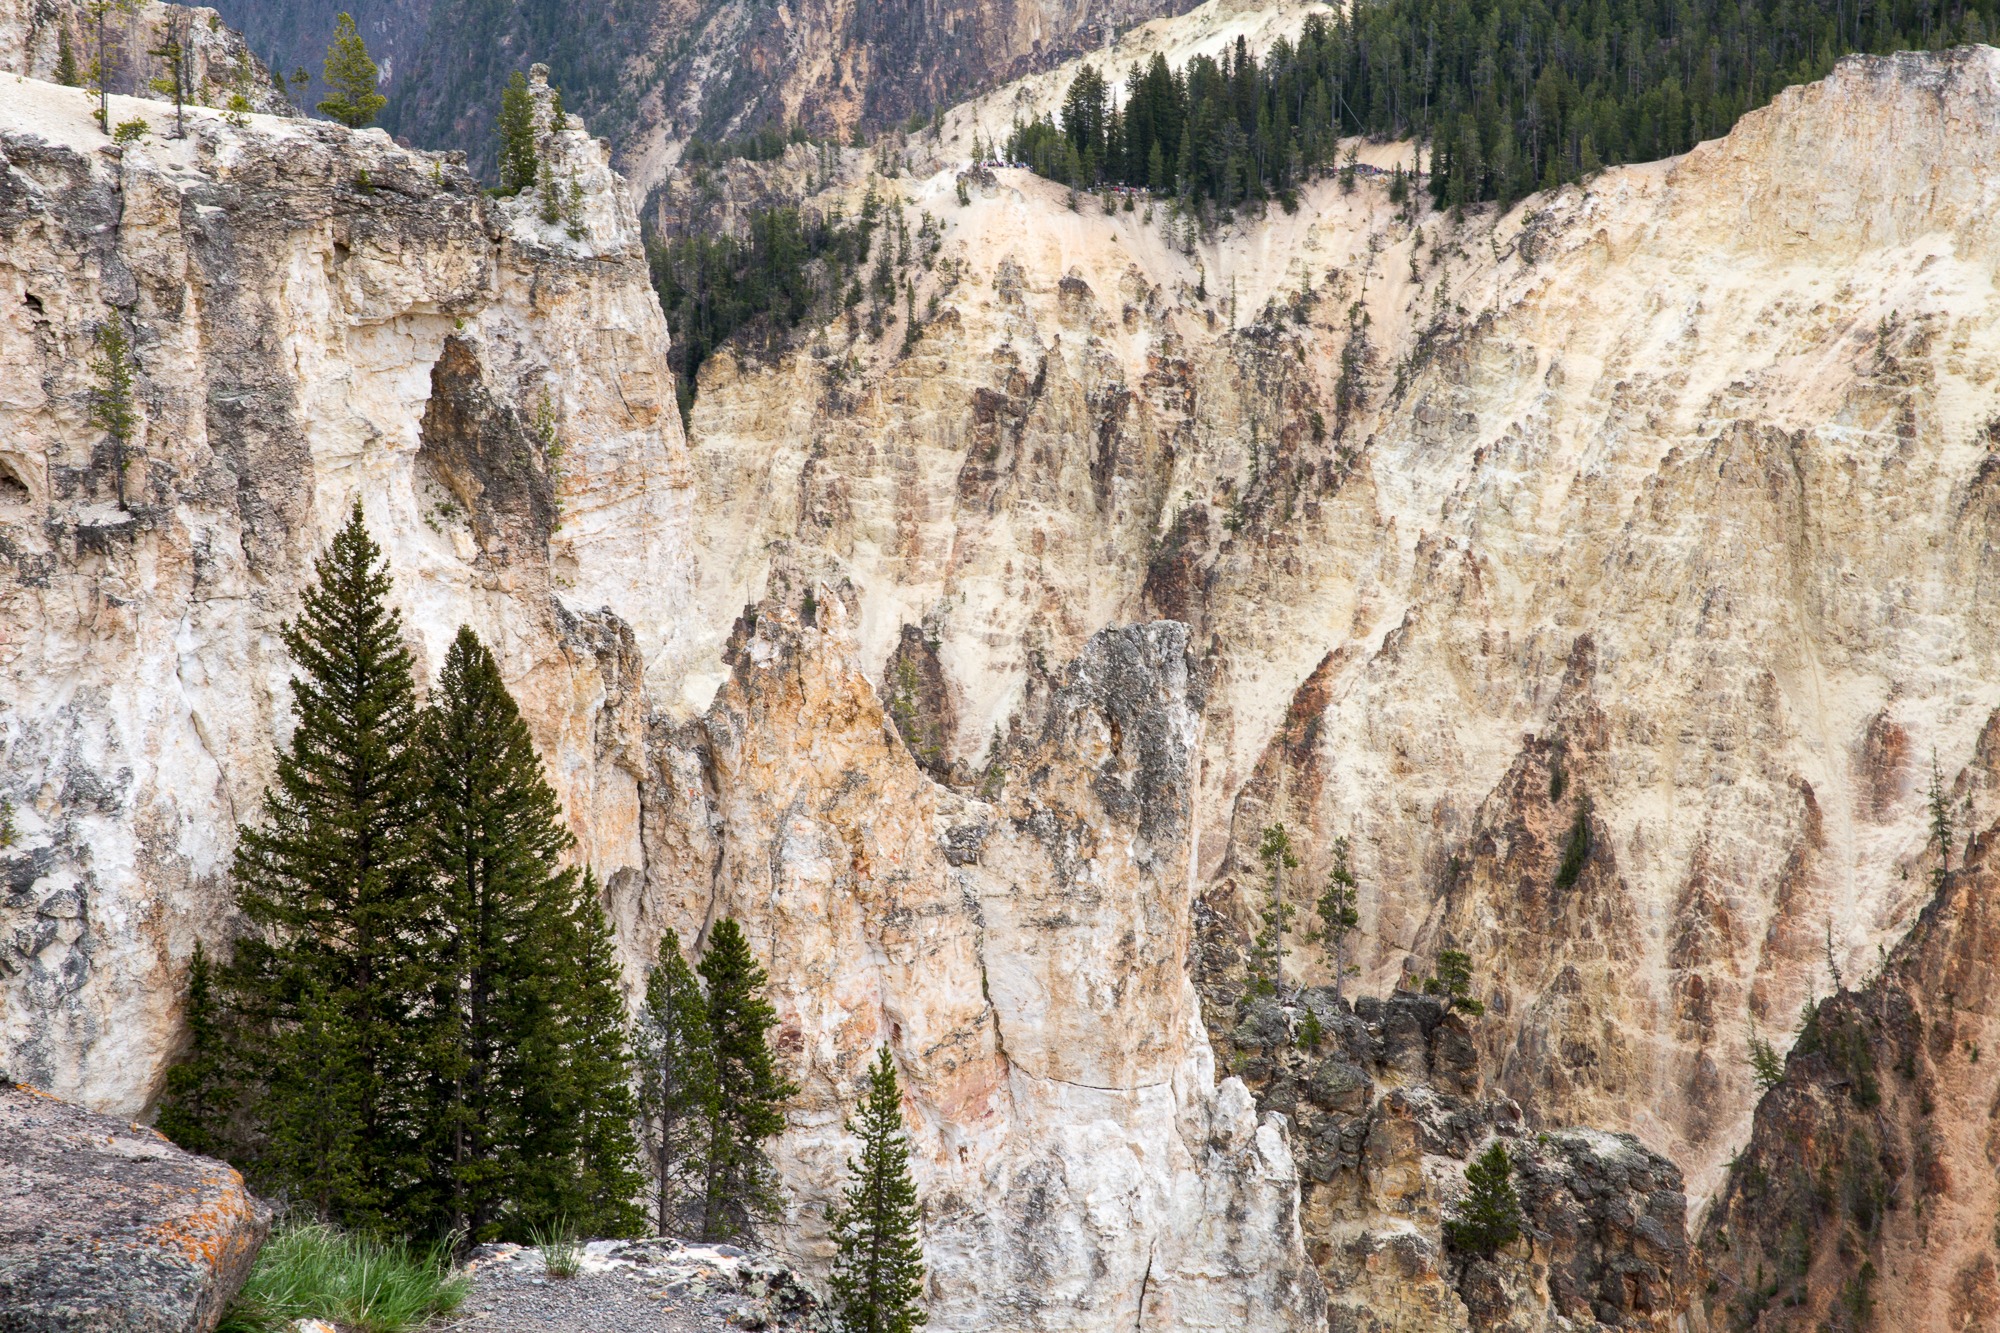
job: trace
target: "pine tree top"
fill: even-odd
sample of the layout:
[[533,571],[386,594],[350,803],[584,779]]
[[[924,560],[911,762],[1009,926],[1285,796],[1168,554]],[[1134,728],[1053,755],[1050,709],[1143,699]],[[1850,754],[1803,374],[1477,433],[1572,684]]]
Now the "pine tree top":
[[351,128],[362,128],[371,123],[388,100],[378,92],[379,69],[369,56],[351,13],[342,12],[337,18],[335,31],[323,64],[323,80],[332,92],[316,106],[320,112]]

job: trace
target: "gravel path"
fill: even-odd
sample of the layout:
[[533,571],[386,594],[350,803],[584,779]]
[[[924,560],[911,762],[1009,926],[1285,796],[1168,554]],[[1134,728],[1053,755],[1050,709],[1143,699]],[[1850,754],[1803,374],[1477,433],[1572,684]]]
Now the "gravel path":
[[786,1269],[729,1246],[692,1246],[669,1240],[591,1243],[585,1248],[581,1273],[570,1279],[549,1278],[537,1249],[508,1245],[482,1246],[467,1264],[474,1285],[463,1307],[451,1318],[433,1325],[431,1333],[718,1333],[738,1329],[808,1330],[818,1327],[809,1296]]

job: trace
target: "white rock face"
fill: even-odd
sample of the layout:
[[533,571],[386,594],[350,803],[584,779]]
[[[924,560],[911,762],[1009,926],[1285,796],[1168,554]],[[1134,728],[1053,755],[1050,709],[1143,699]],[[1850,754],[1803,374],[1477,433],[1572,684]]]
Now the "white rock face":
[[[554,136],[561,166],[587,189],[579,240],[539,222],[528,199],[492,205],[450,161],[395,149],[383,134],[257,116],[243,129],[198,111],[183,142],[154,135],[120,152],[94,130],[83,91],[0,78],[0,462],[0,745],[19,832],[0,906],[0,1032],[10,1073],[98,1107],[132,1115],[147,1105],[176,1042],[178,991],[194,939],[227,940],[233,925],[226,878],[236,822],[256,812],[276,739],[288,730],[287,662],[276,635],[325,536],[358,496],[393,566],[406,627],[427,676],[462,622],[493,643],[530,717],[583,848],[607,878],[638,873],[642,663],[670,640],[688,588],[685,448],[630,205],[616,192],[600,151],[578,130]],[[139,426],[122,473],[103,432],[88,423],[93,329],[121,317],[133,335]],[[160,103],[114,99],[113,119],[159,114]]]
[[880,1044],[898,1055],[925,1218],[931,1326],[956,1329],[1321,1328],[1325,1296],[1305,1257],[1297,1219],[1297,1186],[1284,1119],[1259,1115],[1239,1080],[1219,1091],[1185,962],[1191,933],[1188,852],[1198,721],[1182,626],[1167,622],[1099,634],[1070,669],[987,801],[958,796],[925,777],[895,734],[854,653],[845,601],[821,587],[763,603],[732,640],[733,672],[701,726],[676,740],[670,769],[705,773],[704,784],[673,788],[649,839],[651,884],[665,890],[624,933],[642,939],[663,921],[692,943],[723,912],[738,918],[771,972],[779,1057],[801,1084],[778,1155],[794,1195],[782,1242],[809,1269],[831,1254],[820,1204],[840,1187],[851,1146],[841,1130]]

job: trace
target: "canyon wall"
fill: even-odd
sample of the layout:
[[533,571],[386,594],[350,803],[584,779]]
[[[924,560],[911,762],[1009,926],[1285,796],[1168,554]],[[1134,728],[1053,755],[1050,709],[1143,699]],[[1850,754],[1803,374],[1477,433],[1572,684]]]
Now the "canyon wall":
[[[1781,1027],[1835,961],[1852,971],[1906,931],[1922,901],[1923,789],[1933,754],[1949,782],[2000,696],[2000,641],[1986,607],[1996,580],[1996,318],[1991,188],[2000,54],[1978,49],[1848,61],[1677,161],[1619,169],[1514,208],[1411,217],[1377,176],[1304,190],[1297,213],[1201,219],[1152,201],[1081,195],[1007,169],[873,181],[914,230],[927,212],[940,238],[876,338],[853,316],[802,333],[793,352],[717,356],[704,370],[690,428],[699,512],[695,631],[677,685],[692,702],[713,689],[730,612],[758,594],[774,559],[855,585],[862,661],[908,690],[935,771],[974,786],[1026,700],[1100,627],[1167,616],[1189,623],[1207,685],[1196,871],[1224,972],[1236,966],[1263,892],[1253,850],[1261,827],[1283,820],[1307,854],[1289,889],[1301,911],[1319,891],[1335,835],[1351,835],[1362,886],[1358,986],[1380,992],[1448,946],[1467,949],[1495,1021],[1481,1030],[1501,1086],[1538,1116],[1629,1130],[1682,1164],[1700,1198],[1749,1128],[1748,1022]],[[807,206],[858,211],[862,184],[845,181]],[[1294,958],[1302,981],[1326,978],[1316,950]]]
[[[216,9],[142,0],[127,10],[110,10],[104,26],[106,79],[111,92],[141,97],[153,96],[152,80],[169,78],[159,51],[170,34],[177,34],[186,46],[185,90],[192,102],[226,108],[232,95],[242,94],[256,112],[281,113],[290,110],[288,99],[237,31],[223,24]],[[97,57],[97,26],[82,0],[0,0],[0,71],[52,82],[59,81],[65,41],[77,70],[77,83],[88,86],[90,66]],[[147,113],[151,119],[163,119],[156,107]]]
[[[146,1107],[176,1042],[178,994],[195,939],[222,945],[235,929],[227,875],[235,825],[257,811],[276,739],[288,732],[288,661],[276,636],[331,525],[359,498],[388,554],[422,674],[429,676],[462,621],[493,644],[543,746],[583,850],[609,879],[639,875],[644,663],[671,640],[688,597],[689,468],[632,213],[595,144],[577,129],[550,135],[558,172],[588,191],[574,228],[543,224],[532,199],[491,202],[452,160],[400,151],[383,134],[252,115],[241,129],[211,111],[192,113],[187,139],[166,138],[160,103],[113,98],[113,118],[149,117],[156,132],[123,148],[97,134],[83,90],[0,80],[0,557],[7,567],[0,620],[0,739],[16,826],[0,920],[6,1064],[13,1076],[124,1115]],[[90,419],[97,332],[115,320],[131,338],[137,428],[122,455]]]
[[[652,704],[693,653],[694,519],[689,462],[631,200],[595,142],[539,92],[540,139],[562,202],[549,222],[536,195],[490,199],[452,158],[400,150],[383,132],[196,111],[187,137],[115,145],[96,132],[82,91],[18,81],[0,85],[0,555],[0,786],[15,832],[0,854],[0,1064],[9,1076],[124,1116],[144,1114],[180,1041],[179,1003],[194,943],[225,953],[240,927],[227,879],[236,826],[253,817],[289,720],[281,623],[296,608],[316,551],[357,500],[389,561],[411,648],[426,678],[462,622],[494,646],[613,917],[634,991],[666,924],[696,942],[719,911],[738,915],[771,973],[782,1066],[804,1086],[777,1146],[788,1213],[769,1241],[820,1264],[863,1068],[885,1042],[903,1066],[925,1200],[933,1328],[1311,1329],[1323,1322],[1324,1290],[1303,1249],[1286,1121],[1261,1114],[1239,1080],[1218,1085],[1185,962],[1193,925],[1189,872],[1202,691],[1178,623],[1125,628],[1083,644],[1016,751],[1017,776],[972,800],[925,777],[894,730],[853,649],[851,590],[787,575],[735,623],[721,687],[697,718]],[[137,428],[122,448],[90,420],[112,324],[131,338]],[[113,98],[117,118],[159,106]]]

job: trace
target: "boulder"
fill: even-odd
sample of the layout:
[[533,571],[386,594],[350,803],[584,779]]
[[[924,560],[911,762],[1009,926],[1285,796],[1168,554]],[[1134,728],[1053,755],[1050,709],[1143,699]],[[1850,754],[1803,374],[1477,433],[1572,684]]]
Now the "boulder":
[[269,1228],[270,1209],[248,1191],[238,1171],[221,1162],[184,1152],[152,1129],[85,1110],[24,1085],[0,1081],[0,1326],[17,1333],[183,1333],[211,1331],[241,1285]]

